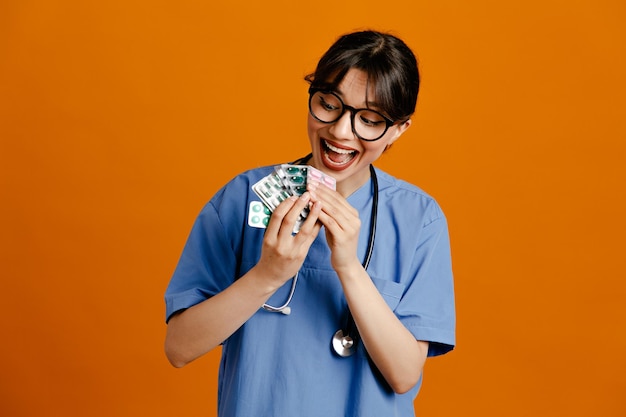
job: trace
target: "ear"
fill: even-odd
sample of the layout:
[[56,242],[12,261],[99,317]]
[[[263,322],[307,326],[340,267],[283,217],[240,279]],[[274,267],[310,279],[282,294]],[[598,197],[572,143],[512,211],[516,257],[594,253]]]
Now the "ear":
[[412,121],[409,119],[404,122],[394,126],[395,131],[393,136],[389,138],[389,141],[387,145],[387,148],[391,146],[411,125]]

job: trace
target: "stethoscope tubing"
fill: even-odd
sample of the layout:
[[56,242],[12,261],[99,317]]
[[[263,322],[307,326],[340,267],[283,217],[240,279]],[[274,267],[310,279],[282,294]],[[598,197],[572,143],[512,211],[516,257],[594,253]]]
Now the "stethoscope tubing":
[[[336,332],[333,336],[331,345],[337,354],[342,357],[346,357],[352,355],[355,351],[359,337],[358,330],[353,316],[348,308],[346,325],[345,330],[341,329]],[[370,164],[369,168],[371,174],[373,194],[368,243],[366,253],[362,264],[364,269],[367,270],[373,253],[375,239],[378,210],[378,198],[379,190],[376,172],[374,167]],[[285,303],[279,307],[272,306],[266,303],[263,304],[263,309],[272,312],[279,312],[288,315],[291,311],[289,305],[294,295],[298,278],[299,272],[292,278],[292,283],[288,297]],[[305,163],[313,156],[310,154],[292,163],[299,164]]]
[[[356,324],[349,308],[348,307],[346,330],[340,329],[333,337],[332,345],[335,351],[339,356],[346,357],[352,355],[355,350],[360,337]],[[377,176],[373,165],[370,165],[370,170],[372,182],[373,196],[368,244],[366,254],[362,264],[365,271],[368,268],[373,252],[376,233],[378,198],[378,185]]]

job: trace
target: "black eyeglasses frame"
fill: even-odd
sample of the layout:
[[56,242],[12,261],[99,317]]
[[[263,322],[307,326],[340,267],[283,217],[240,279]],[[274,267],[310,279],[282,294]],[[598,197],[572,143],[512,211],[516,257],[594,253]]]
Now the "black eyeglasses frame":
[[[371,142],[381,139],[388,131],[389,127],[393,126],[397,122],[390,119],[378,111],[368,108],[356,108],[346,105],[340,97],[334,92],[330,90],[322,88],[310,87],[309,90],[309,111],[312,117],[320,122],[326,124],[331,124],[337,122],[345,113],[347,109],[350,112],[351,128],[355,136],[364,141]],[[355,125],[355,115],[360,111],[370,111],[379,114],[385,122],[385,128],[381,135],[373,139],[368,139],[364,138],[356,132]],[[320,92],[326,94],[330,94],[337,98],[342,105],[342,110],[339,116],[334,121],[325,121],[318,118],[314,113],[312,109],[312,99],[316,92]]]

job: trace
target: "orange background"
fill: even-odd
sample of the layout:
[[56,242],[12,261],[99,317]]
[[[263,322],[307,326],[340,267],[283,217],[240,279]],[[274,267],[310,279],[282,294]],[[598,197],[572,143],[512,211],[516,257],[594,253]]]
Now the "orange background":
[[212,416],[215,411],[218,350],[180,370],[169,367],[162,350],[165,329],[163,294],[195,216],[212,194],[236,173],[255,166],[290,160],[306,153],[306,85],[302,79],[338,34],[364,27],[395,31],[416,51],[422,64],[423,86],[413,126],[377,164],[394,175],[417,184],[437,198],[449,217],[458,303],[458,348],[449,355],[427,361],[425,384],[416,402],[417,416],[626,416],[626,293],[624,244],[626,204],[626,4],[621,0],[551,1],[360,1],[356,2],[234,1],[5,1],[0,2],[0,234],[2,339],[0,345],[0,415],[9,417],[56,416]]

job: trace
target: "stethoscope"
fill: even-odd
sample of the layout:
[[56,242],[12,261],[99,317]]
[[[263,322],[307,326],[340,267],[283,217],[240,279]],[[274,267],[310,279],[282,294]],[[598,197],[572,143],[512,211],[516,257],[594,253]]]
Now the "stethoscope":
[[[345,329],[340,329],[333,335],[331,344],[333,349],[339,356],[344,357],[350,356],[356,351],[356,347],[359,339],[359,334],[353,316],[348,308],[347,324]],[[376,173],[373,165],[369,165],[372,181],[373,195],[368,244],[366,253],[362,265],[366,271],[370,262],[373,251],[376,232],[377,213],[378,201],[378,185]],[[294,294],[298,278],[299,272],[292,279],[291,287],[286,301],[283,305],[278,307],[272,306],[266,303],[262,307],[266,310],[272,312],[279,312],[288,316],[291,312],[291,308],[289,306]],[[311,157],[311,153],[309,155],[294,162],[294,164],[306,163]]]

